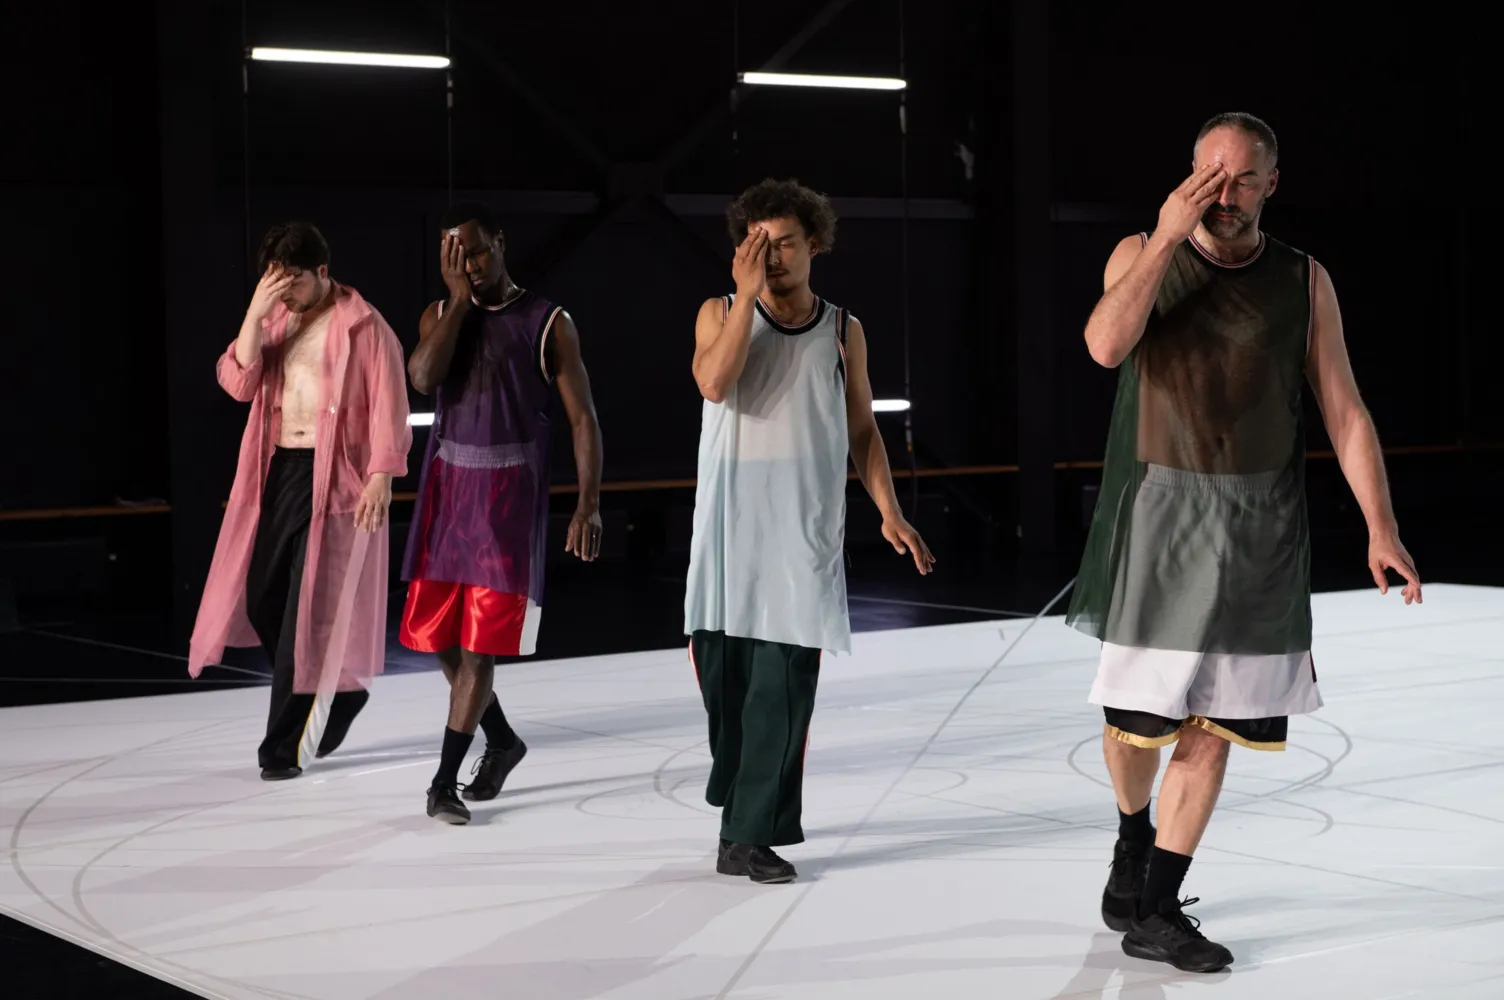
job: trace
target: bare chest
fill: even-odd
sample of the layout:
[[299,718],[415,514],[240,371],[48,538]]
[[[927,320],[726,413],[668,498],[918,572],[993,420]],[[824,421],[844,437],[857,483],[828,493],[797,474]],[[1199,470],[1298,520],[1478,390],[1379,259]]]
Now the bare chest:
[[285,447],[309,447],[314,440],[327,362],[326,349],[329,326],[329,314],[325,313],[303,329],[294,328],[291,321],[282,360],[281,429],[278,442]]

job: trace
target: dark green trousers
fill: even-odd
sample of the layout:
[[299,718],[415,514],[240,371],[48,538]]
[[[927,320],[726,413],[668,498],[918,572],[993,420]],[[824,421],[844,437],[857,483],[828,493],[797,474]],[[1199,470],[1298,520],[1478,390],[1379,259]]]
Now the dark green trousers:
[[735,843],[768,847],[802,843],[802,779],[809,724],[814,707],[821,651],[789,644],[731,636],[721,632],[697,631],[692,636],[691,651],[709,721],[709,742],[713,763],[706,793],[707,803],[722,808],[721,838]]

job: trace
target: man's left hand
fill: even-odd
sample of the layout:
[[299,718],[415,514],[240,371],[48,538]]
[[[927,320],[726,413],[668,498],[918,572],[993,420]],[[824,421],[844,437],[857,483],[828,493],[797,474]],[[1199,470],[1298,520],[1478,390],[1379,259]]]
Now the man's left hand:
[[884,519],[881,530],[884,537],[895,549],[899,554],[911,553],[917,569],[923,575],[930,573],[936,560],[915,528],[900,515],[896,515]]
[[1396,534],[1388,533],[1370,538],[1369,564],[1374,580],[1382,594],[1387,594],[1389,586],[1386,570],[1392,570],[1405,579],[1406,584],[1402,591],[1406,605],[1423,603],[1421,583],[1412,558]]
[[354,515],[356,528],[374,533],[386,524],[388,511],[392,497],[391,476],[385,473],[377,473],[372,475],[358,500]]
[[574,554],[586,562],[593,561],[599,556],[602,532],[602,521],[598,510],[581,508],[574,513],[569,526],[566,544],[566,551]]

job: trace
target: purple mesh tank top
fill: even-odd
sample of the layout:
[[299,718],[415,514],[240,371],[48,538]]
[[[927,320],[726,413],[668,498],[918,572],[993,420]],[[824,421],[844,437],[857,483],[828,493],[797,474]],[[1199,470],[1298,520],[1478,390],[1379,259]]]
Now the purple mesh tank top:
[[435,393],[435,419],[429,434],[403,568],[403,580],[423,579],[483,586],[500,593],[523,594],[541,608],[549,493],[551,376],[545,362],[546,335],[561,308],[526,290],[507,305],[495,308],[475,306],[463,322],[450,371]]

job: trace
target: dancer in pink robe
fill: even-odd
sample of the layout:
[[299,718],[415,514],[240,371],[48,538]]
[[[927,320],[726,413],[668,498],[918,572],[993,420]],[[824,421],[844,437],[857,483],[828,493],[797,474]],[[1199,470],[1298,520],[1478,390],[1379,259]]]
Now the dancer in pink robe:
[[273,228],[263,243],[258,267],[262,274],[238,336],[218,362],[218,382],[238,401],[251,403],[235,480],[190,644],[189,673],[197,678],[205,665],[218,662],[225,647],[262,645],[272,660],[273,678],[267,732],[258,754],[264,780],[295,778],[311,756],[325,756],[339,746],[367,699],[369,682],[384,666],[389,549],[387,516],[393,476],[404,476],[411,439],[402,347],[389,325],[358,292],[329,278],[327,244],[313,225],[295,222]]

